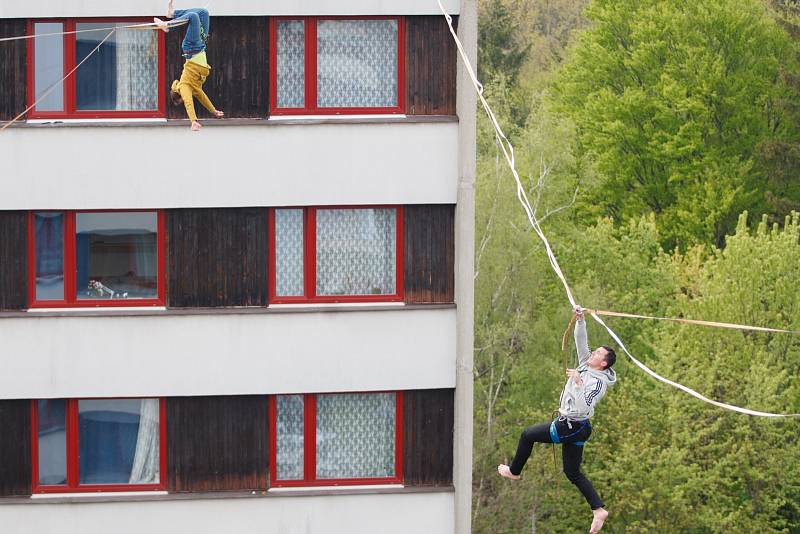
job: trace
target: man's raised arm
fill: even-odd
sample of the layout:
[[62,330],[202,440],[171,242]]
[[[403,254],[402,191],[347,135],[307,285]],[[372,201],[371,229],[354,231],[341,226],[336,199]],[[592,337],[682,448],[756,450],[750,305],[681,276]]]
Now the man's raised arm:
[[576,319],[574,330],[574,336],[579,365],[583,364],[589,357],[591,353],[588,343],[588,338],[583,310],[580,306],[576,305],[573,310],[574,315]]

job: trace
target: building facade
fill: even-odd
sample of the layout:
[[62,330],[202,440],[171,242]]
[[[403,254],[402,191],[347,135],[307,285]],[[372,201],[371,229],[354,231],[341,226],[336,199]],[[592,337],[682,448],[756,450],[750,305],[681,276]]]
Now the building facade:
[[[183,108],[169,105],[170,83],[181,75],[183,28],[163,32],[122,28],[163,14],[161,2],[25,0],[0,4],[0,38],[28,35],[30,39],[0,42],[0,121],[8,121],[35,102],[29,114],[0,134],[0,394],[0,523],[4,532],[131,533],[138,532],[427,533],[469,532],[471,496],[475,98],[436,0],[257,2],[253,0],[212,1],[206,93],[226,117],[217,121],[201,110],[202,131],[191,132]],[[477,43],[477,9],[474,0],[447,0],[445,6],[473,59]]]

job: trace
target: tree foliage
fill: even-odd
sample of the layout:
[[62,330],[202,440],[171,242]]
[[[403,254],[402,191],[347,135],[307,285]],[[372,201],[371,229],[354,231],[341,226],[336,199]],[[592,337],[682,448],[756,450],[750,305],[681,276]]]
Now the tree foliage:
[[787,139],[796,134],[796,127],[780,104],[791,92],[779,74],[782,67],[792,63],[792,43],[785,31],[769,15],[760,0],[719,0],[715,2],[679,0],[595,0],[586,11],[593,25],[582,33],[560,73],[554,92],[557,108],[576,122],[583,150],[592,156],[604,181],[587,196],[591,206],[622,220],[651,212],[657,214],[659,227],[667,247],[707,242],[718,244],[735,226],[738,214],[747,209],[759,214],[768,211],[767,197],[773,185],[757,154],[763,144]]
[[[594,0],[583,17],[583,0],[504,0],[509,50],[530,50],[521,63],[498,61],[486,85],[487,95],[515,146],[519,173],[575,295],[586,306],[662,316],[686,317],[800,329],[800,217],[782,217],[797,205],[799,184],[791,154],[800,141],[794,115],[800,109],[791,81],[798,78],[794,1],[772,0],[773,12],[756,1]],[[523,427],[550,419],[564,381],[560,339],[571,314],[564,293],[515,196],[511,177],[498,151],[490,124],[479,115],[475,295],[475,392],[473,530],[479,533],[571,533],[588,528],[591,513],[580,495],[564,477],[548,446],[537,446],[518,484],[497,477],[496,464],[509,460]],[[800,434],[797,420],[758,419],[721,411],[649,378],[619,354],[619,384],[604,400],[593,420],[596,431],[587,445],[584,468],[611,510],[608,532],[800,532]],[[800,337],[723,331],[661,322],[612,319],[607,321],[637,357],[658,372],[722,401],[774,412],[800,412]],[[590,341],[596,345],[610,341],[605,331],[590,323]],[[497,0],[487,0],[479,6],[482,17]]]

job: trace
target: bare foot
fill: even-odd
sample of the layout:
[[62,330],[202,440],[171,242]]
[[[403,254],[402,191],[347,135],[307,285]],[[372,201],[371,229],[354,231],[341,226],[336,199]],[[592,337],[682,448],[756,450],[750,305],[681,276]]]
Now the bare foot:
[[169,28],[167,22],[160,19],[154,17],[153,21],[157,28],[165,32],[169,32]]
[[213,113],[216,118],[223,118],[224,116],[224,112],[219,110],[218,110]]
[[191,125],[191,130],[194,131],[198,131],[201,129],[201,125],[199,122],[195,121],[193,121]]
[[609,514],[604,508],[599,508],[594,510],[593,511],[593,519],[590,530],[590,534],[597,534],[602,528]]
[[509,466],[504,464],[500,464],[497,469],[500,476],[513,480],[520,480],[520,476],[514,475],[511,471]]

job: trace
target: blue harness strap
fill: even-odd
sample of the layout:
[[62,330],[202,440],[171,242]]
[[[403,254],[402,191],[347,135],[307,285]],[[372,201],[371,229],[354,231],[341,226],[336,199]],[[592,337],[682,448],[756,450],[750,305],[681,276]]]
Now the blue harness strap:
[[560,439],[557,432],[556,427],[556,423],[557,422],[553,421],[550,426],[549,429],[550,436],[552,440],[553,443],[558,444],[560,443]]

